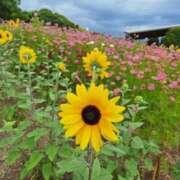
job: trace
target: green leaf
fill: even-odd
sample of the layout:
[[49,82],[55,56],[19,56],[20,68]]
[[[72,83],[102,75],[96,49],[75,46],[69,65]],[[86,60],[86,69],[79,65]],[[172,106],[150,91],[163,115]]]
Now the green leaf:
[[74,150],[67,142],[66,144],[63,140],[63,146],[61,147],[61,151],[59,155],[61,155],[59,156],[63,158],[67,158],[71,157],[74,151]]
[[36,141],[41,137],[47,134],[48,132],[49,131],[45,128],[39,128],[37,129],[36,129],[31,132],[26,136],[29,137],[34,137],[35,141]]
[[28,120],[27,120],[20,122],[18,126],[18,129],[24,130],[30,126],[31,124],[32,126],[32,122]]
[[43,99],[36,99],[32,102],[36,104],[38,104],[43,103],[47,100]]
[[107,147],[108,148],[112,150],[113,152],[117,153],[118,156],[123,156],[127,154],[126,151],[125,151],[119,147],[114,146],[110,144],[108,144]]
[[111,144],[106,144],[103,148],[101,152],[102,153],[108,156],[113,156],[114,154],[115,152],[118,157],[126,155],[128,153],[120,146],[117,147]]
[[54,101],[55,99],[55,95],[53,91],[49,91],[49,93],[48,93],[51,100]]
[[129,125],[130,128],[135,129],[136,129],[142,126],[144,124],[141,122],[130,122]]
[[175,180],[179,180],[180,178],[180,160],[177,160],[176,164],[173,166],[172,170],[172,174]]
[[101,153],[107,156],[113,156],[114,155],[113,151],[109,148],[106,146],[108,145],[104,145],[103,149],[102,147]]
[[136,149],[143,149],[144,147],[143,141],[141,140],[142,139],[137,136],[136,136],[134,137],[133,138],[131,144],[132,147]]
[[150,171],[153,169],[153,163],[151,159],[147,158],[146,157],[144,161],[145,167],[146,169]]
[[38,164],[44,156],[41,152],[37,151],[34,151],[31,155],[31,156],[27,162],[26,161],[25,167],[27,171],[30,171],[31,170],[38,165]]
[[53,167],[52,169],[52,164],[50,163],[45,163],[47,164],[43,164],[42,169],[42,173],[45,180],[49,180],[52,175]]
[[30,173],[30,171],[28,172],[26,168],[25,167],[21,170],[20,175],[20,180],[24,180],[25,178],[28,174],[29,173]]
[[127,180],[127,179],[121,176],[118,176],[118,180]]
[[7,145],[12,144],[17,140],[17,137],[6,137],[8,138],[4,138],[0,139],[0,148],[7,146]]
[[49,160],[53,161],[58,151],[58,146],[55,144],[51,144],[47,146],[46,153],[49,159]]
[[31,138],[26,138],[23,142],[19,144],[19,148],[23,149],[23,150],[27,149],[32,150],[34,147],[35,149],[36,142],[35,144],[34,137],[29,137]]
[[117,168],[117,161],[109,161],[109,159],[107,165],[106,170],[111,173]]
[[99,177],[98,180],[112,180],[113,178],[113,177],[109,171],[107,169],[101,168],[101,172]]
[[93,163],[92,172],[92,179],[95,180],[99,180],[99,177],[101,172],[101,168],[99,160],[96,158]]
[[87,180],[88,179],[89,171],[89,170],[85,161],[82,161],[80,166],[77,167],[79,168],[74,169],[73,172],[73,180]]
[[63,174],[67,172],[69,173],[70,172],[76,172],[80,169],[83,169],[85,167],[86,169],[87,165],[85,161],[83,160],[85,159],[78,159],[74,157],[75,158],[70,158],[67,160],[62,160],[59,164],[58,162],[59,172],[61,174]]
[[153,142],[149,142],[148,145],[148,151],[156,154],[160,153],[159,147],[154,143]]
[[138,172],[137,167],[137,162],[133,159],[129,159],[131,160],[126,160],[125,163],[126,169],[128,170],[127,173],[128,174],[132,177],[133,177],[137,176]]
[[17,150],[11,150],[8,154],[6,162],[9,164],[7,165],[11,165],[15,163],[21,156],[21,152]]
[[138,110],[144,110],[148,108],[147,106],[142,106],[144,107],[139,107]]
[[31,108],[32,104],[30,101],[26,103],[22,103],[18,105],[18,108],[25,109],[25,110],[29,110]]

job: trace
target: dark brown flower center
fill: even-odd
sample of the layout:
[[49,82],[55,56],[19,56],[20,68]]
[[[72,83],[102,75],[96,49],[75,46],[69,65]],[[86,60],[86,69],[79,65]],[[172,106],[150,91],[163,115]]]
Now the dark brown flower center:
[[83,121],[88,124],[90,125],[94,125],[98,123],[101,117],[101,114],[99,110],[96,106],[90,105],[87,106],[83,109],[81,113]]

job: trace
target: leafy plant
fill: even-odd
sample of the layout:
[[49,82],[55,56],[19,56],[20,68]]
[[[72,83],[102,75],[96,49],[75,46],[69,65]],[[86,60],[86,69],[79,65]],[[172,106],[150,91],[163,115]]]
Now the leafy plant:
[[175,27],[177,28],[174,28],[168,31],[162,41],[164,45],[165,44],[166,46],[170,46],[173,45],[179,47],[180,47],[180,27]]

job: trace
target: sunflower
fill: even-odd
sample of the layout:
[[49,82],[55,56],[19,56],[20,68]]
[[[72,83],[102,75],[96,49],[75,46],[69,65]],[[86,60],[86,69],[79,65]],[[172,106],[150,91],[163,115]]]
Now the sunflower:
[[93,68],[96,68],[99,76],[100,76],[101,79],[105,78],[103,77],[108,77],[108,73],[106,71],[108,67],[110,64],[110,63],[107,59],[107,58],[106,54],[100,51],[97,48],[95,49],[89,53],[84,57],[83,58],[83,62],[85,70],[85,72],[86,70],[91,77],[93,73]]
[[0,45],[1,45],[5,44],[8,40],[6,35],[4,31],[2,30],[0,30]]
[[107,89],[102,85],[97,86],[92,82],[88,90],[83,84],[76,86],[76,95],[69,92],[67,95],[67,99],[68,103],[60,105],[61,112],[59,113],[60,121],[64,126],[66,130],[65,135],[67,137],[75,137],[75,143],[80,145],[80,149],[84,150],[87,146],[90,143],[94,150],[98,152],[103,144],[102,137],[107,140],[115,143],[118,139],[118,135],[117,137],[118,129],[112,124],[114,123],[121,122],[125,117],[121,114],[125,109],[125,107],[117,105],[116,104],[120,97],[115,97],[111,99],[108,98],[109,93]]
[[12,41],[13,37],[13,34],[12,33],[8,31],[4,31],[5,35],[6,36],[8,41]]
[[15,20],[17,21],[12,20],[8,21],[8,25],[13,28],[18,28],[20,23],[20,20],[18,19]]
[[62,71],[66,71],[66,67],[64,63],[60,63],[58,64],[57,65],[58,69]]
[[23,64],[31,64],[36,61],[36,55],[33,49],[30,48],[25,46],[21,46],[19,52],[20,62]]

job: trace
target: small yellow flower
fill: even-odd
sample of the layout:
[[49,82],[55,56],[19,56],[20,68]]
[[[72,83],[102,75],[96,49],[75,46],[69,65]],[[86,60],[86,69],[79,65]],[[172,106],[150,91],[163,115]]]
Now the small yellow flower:
[[60,63],[56,66],[60,69],[58,70],[65,71],[66,69],[66,67],[64,63]]
[[36,54],[33,49],[30,48],[25,46],[21,46],[19,51],[19,55],[20,61],[22,64],[31,64],[36,61],[37,56],[36,55]]
[[5,35],[6,36],[8,41],[12,41],[13,37],[13,34],[12,33],[8,31],[4,31]]
[[18,28],[20,24],[20,20],[18,19],[15,20],[17,21],[12,20],[8,21],[8,25],[13,28]]
[[4,31],[0,29],[0,45],[1,45],[5,44],[8,40],[6,35]]
[[114,48],[114,44],[110,44],[109,46],[110,48]]
[[94,41],[90,41],[86,44],[91,45],[95,44],[95,42]]
[[102,80],[104,77],[108,77],[108,73],[106,71],[108,67],[110,64],[110,63],[107,59],[107,58],[106,54],[100,51],[97,48],[95,49],[89,53],[84,57],[83,56],[83,60],[85,71],[87,71],[90,76],[92,76],[93,72],[93,68],[95,67],[99,76],[100,76]]
[[118,130],[113,123],[117,123],[123,121],[124,117],[121,113],[125,110],[125,106],[116,105],[116,104],[120,97],[115,97],[111,99],[108,98],[110,92],[102,85],[96,86],[93,82],[88,90],[84,85],[76,85],[76,94],[70,93],[70,91],[67,95],[67,99],[68,103],[60,105],[61,112],[59,113],[60,121],[64,126],[66,130],[65,135],[67,137],[75,137],[76,144],[80,145],[80,149],[84,150],[89,143],[97,153],[103,145],[102,137],[107,140],[115,143],[118,139]]
[[175,47],[172,43],[169,47],[170,51],[171,50],[175,49]]

